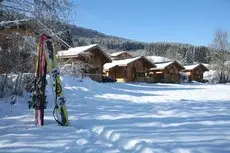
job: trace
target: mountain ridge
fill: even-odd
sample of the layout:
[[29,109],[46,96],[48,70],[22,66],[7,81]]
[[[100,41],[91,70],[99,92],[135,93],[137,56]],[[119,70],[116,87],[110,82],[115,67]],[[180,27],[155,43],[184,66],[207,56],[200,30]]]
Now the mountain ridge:
[[[123,40],[142,43],[148,44],[155,43],[167,43],[179,45],[179,44],[184,45],[200,46],[209,47],[205,45],[195,45],[191,43],[180,42],[170,41],[153,41],[149,42],[136,40],[132,39],[126,38],[121,37],[107,34],[94,29],[86,28],[81,26],[73,25],[72,29],[73,30],[75,31],[76,30],[83,32],[79,36],[85,37],[88,38],[92,38],[92,36],[94,36],[100,38],[100,37],[103,38],[111,38]],[[90,33],[90,34],[83,33],[85,32]]]
[[211,48],[210,48],[206,46],[198,46],[187,43],[173,42],[142,42],[134,40],[123,38],[122,38],[115,36],[107,35],[103,33],[96,30],[94,30],[74,25],[73,24],[70,28],[72,40],[73,42],[73,46],[81,46],[93,44],[98,44],[105,49],[106,52],[111,53],[119,51],[130,51],[139,56],[142,55],[149,56],[153,55],[167,57],[165,58],[174,59],[180,61],[187,64],[196,62],[209,63],[211,60],[210,56],[211,52]]

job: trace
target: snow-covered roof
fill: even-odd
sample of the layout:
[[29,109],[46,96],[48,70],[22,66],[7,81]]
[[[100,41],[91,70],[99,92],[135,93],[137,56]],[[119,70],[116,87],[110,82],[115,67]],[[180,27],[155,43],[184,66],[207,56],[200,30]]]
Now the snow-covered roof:
[[142,58],[140,57],[142,56],[128,59],[120,60],[112,61],[112,63],[108,63],[104,64],[104,69],[108,70],[109,69],[116,66],[126,66],[130,63],[131,63],[136,60]]
[[184,66],[185,70],[192,70],[198,67],[198,66],[202,66],[208,70],[206,66],[205,65],[200,63],[201,64],[196,64]]
[[[112,57],[117,56],[118,56],[124,53],[127,53],[126,51],[121,51],[119,52],[115,52],[109,55]],[[128,53],[128,54],[129,54],[130,53]]]
[[63,56],[75,56],[79,54],[81,54],[87,51],[88,51],[96,46],[97,46],[97,44],[93,44],[91,45],[78,47],[70,48],[69,49],[64,51],[60,51],[58,52],[58,56],[62,57]]
[[162,62],[171,61],[171,60],[165,57],[157,56],[149,56],[145,57],[147,58],[151,61],[155,63],[156,62]]
[[59,51],[57,54],[57,56],[62,58],[67,57],[72,57],[76,56],[80,54],[86,54],[92,50],[93,49],[98,48],[109,60],[110,62],[111,60],[106,53],[102,50],[98,44],[91,44],[93,45],[82,46],[78,47],[70,48],[67,50],[63,51]]
[[121,60],[116,60],[111,62],[113,63],[108,63],[104,64],[104,69],[107,70],[116,66],[126,66],[131,63],[137,60],[142,58],[146,59],[150,64],[151,62],[154,67],[154,64],[146,58],[144,56],[140,56],[138,57],[132,58]]
[[192,70],[198,66],[200,65],[198,64],[193,64],[195,65],[190,65],[184,66],[186,70]]
[[174,62],[167,62],[163,63],[155,64],[157,69],[163,69],[173,63]]
[[151,68],[151,70],[160,69],[164,69],[168,66],[174,63],[175,63],[181,66],[183,70],[183,66],[177,61],[170,61],[168,62],[154,63],[156,66],[156,68]]
[[117,66],[116,62],[115,64],[114,62],[114,60],[112,63],[108,63],[104,64],[103,68],[106,70],[108,70],[112,68]]

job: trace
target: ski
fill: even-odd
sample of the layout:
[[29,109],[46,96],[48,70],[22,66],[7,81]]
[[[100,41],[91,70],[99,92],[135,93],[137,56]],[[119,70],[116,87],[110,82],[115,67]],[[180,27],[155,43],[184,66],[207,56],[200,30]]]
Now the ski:
[[34,110],[35,125],[39,125],[40,126],[44,125],[44,110],[46,106],[46,98],[45,94],[46,82],[46,63],[44,55],[44,43],[41,39],[41,42],[37,44],[37,54],[36,61],[35,74],[35,78],[32,86],[31,93],[32,91],[31,99],[29,102],[29,108],[33,108]]
[[53,95],[54,101],[55,106],[54,107],[53,114],[54,118],[58,123],[60,125],[64,126],[68,126],[69,124],[67,109],[65,104],[65,100],[60,77],[60,71],[58,67],[57,58],[56,60],[56,55],[51,37],[44,34],[41,36],[43,37],[41,38],[45,40],[45,52],[48,70],[50,75],[50,79],[52,86]]
[[38,108],[38,113],[37,117],[38,123],[39,126],[43,126],[44,124],[44,109],[46,108],[45,104],[46,106],[46,98],[45,94],[46,84],[46,77],[47,63],[45,57],[45,41],[41,36],[41,45],[40,52],[39,69],[39,74],[40,76],[38,82],[39,80],[38,86],[39,84],[40,92],[40,102]]
[[39,66],[40,54],[40,43],[38,43],[37,46],[37,50],[36,65],[35,74],[34,87],[33,85],[34,90],[32,94],[32,103],[29,105],[32,105],[28,107],[30,108],[33,107],[34,109],[34,115],[35,121],[35,125],[38,125],[38,109],[40,101],[39,102],[40,97],[39,99],[40,95],[40,90],[38,84],[39,75],[39,71],[40,65]]
[[58,123],[60,125],[64,126],[68,126],[69,124],[68,116],[63,92],[61,82],[60,75],[57,62],[56,55],[53,45],[52,39],[51,37],[44,34],[42,34],[40,38],[40,42],[37,46],[36,68],[35,71],[35,79],[33,83],[33,87],[31,91],[32,93],[31,99],[29,102],[29,108],[33,108],[34,110],[35,125],[42,126],[44,125],[44,108],[45,110],[47,104],[46,99],[46,78],[47,70],[49,71],[53,94],[54,104],[53,114],[54,118]]

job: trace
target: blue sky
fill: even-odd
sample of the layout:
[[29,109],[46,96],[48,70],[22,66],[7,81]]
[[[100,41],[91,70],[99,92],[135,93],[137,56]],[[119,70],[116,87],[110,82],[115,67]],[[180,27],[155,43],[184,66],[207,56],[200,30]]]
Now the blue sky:
[[96,30],[103,33],[139,41],[152,42],[175,42],[190,43],[196,45],[207,45],[211,43],[214,33],[218,28],[230,32],[230,0],[74,0],[75,6],[74,22],[76,25]]

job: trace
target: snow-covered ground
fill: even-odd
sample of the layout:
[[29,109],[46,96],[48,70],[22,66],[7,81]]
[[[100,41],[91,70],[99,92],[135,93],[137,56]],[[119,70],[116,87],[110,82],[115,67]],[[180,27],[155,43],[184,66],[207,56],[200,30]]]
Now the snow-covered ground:
[[41,127],[34,126],[33,121],[33,112],[27,109],[26,97],[18,100],[19,102],[12,106],[3,99],[0,102],[0,152],[7,153],[9,152],[14,153],[84,153],[230,153],[230,105],[229,101],[230,97],[230,85],[188,84],[149,84],[99,83],[88,80],[78,81],[72,78],[64,77],[65,94],[71,126],[69,127],[62,127],[57,125],[52,116],[52,105],[50,88],[48,92],[49,105],[45,115],[45,126]]

